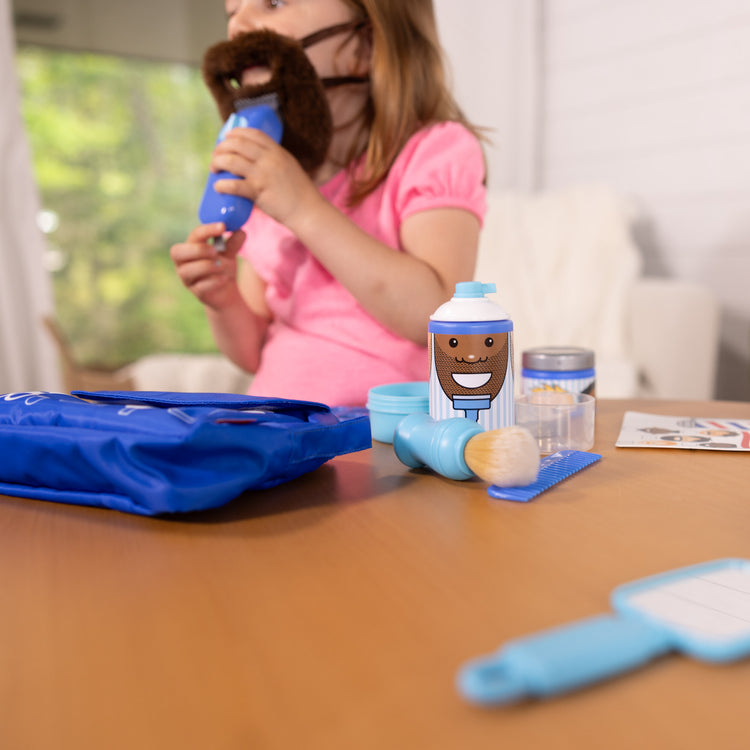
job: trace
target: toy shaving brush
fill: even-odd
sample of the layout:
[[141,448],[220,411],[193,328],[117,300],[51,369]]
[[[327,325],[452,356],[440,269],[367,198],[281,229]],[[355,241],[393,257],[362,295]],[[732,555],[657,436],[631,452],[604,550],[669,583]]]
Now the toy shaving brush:
[[485,432],[476,422],[460,417],[443,420],[435,420],[422,413],[407,415],[398,425],[392,442],[399,461],[412,468],[428,467],[449,479],[464,480],[476,476],[497,487],[511,487],[527,485],[535,481],[538,475],[540,460],[538,444],[529,431],[522,427],[512,426]]

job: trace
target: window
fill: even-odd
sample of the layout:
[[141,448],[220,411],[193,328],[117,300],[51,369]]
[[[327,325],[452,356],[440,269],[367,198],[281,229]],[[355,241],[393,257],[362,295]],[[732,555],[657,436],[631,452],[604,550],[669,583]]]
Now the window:
[[197,222],[197,207],[203,191],[211,149],[220,123],[214,105],[197,69],[184,64],[142,61],[99,54],[64,52],[24,45],[17,52],[24,118],[33,153],[35,173],[44,207],[38,220],[48,239],[48,267],[53,276],[58,322],[72,344],[75,357],[82,364],[113,367],[151,352],[215,350],[201,304],[182,287],[169,256],[169,246],[181,240]]

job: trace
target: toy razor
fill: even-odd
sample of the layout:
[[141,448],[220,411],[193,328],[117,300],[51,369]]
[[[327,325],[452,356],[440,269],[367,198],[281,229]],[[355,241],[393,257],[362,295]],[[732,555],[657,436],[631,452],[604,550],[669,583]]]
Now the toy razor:
[[[248,221],[254,205],[252,201],[244,197],[217,192],[214,187],[217,180],[230,179],[240,179],[237,175],[224,171],[216,173],[210,172],[198,212],[199,218],[203,224],[223,222],[228,232],[235,232]],[[272,93],[253,98],[238,99],[234,102],[235,112],[228,117],[217,138],[216,144],[222,142],[230,131],[237,127],[255,128],[267,134],[277,142],[281,141],[283,130],[282,122],[279,115],[277,95]],[[218,250],[223,250],[223,238],[217,238],[213,241]]]

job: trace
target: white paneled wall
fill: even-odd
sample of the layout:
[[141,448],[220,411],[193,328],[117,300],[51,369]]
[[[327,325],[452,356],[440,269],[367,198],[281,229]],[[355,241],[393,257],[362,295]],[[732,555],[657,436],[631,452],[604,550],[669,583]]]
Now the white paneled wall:
[[445,52],[458,102],[473,123],[487,129],[489,141],[485,145],[490,187],[496,190],[508,188],[528,188],[533,186],[536,170],[537,113],[540,58],[538,44],[537,18],[539,11],[539,0],[481,0],[470,7],[455,0],[433,0],[441,42]]
[[636,198],[646,220],[640,237],[649,273],[706,282],[719,296],[722,304],[722,344],[718,389],[718,397],[750,400],[750,0],[543,0],[542,41],[543,57],[540,125],[540,188],[553,188],[580,182],[606,182]]

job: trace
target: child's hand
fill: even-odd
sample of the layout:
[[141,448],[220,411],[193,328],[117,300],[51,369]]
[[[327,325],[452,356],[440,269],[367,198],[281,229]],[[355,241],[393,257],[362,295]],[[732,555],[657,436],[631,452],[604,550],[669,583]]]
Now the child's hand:
[[237,272],[237,263],[236,256],[244,241],[245,235],[242,231],[235,232],[226,242],[225,250],[219,253],[209,240],[222,235],[224,228],[222,222],[198,226],[191,231],[185,242],[173,245],[170,254],[182,283],[190,291],[207,307],[218,310],[235,301],[239,293],[236,280]]
[[214,171],[227,171],[241,178],[216,181],[215,186],[217,192],[242,196],[251,200],[265,213],[289,228],[322,199],[311,179],[292,155],[262,131],[250,128],[234,128],[214,150],[210,167]]

